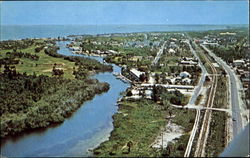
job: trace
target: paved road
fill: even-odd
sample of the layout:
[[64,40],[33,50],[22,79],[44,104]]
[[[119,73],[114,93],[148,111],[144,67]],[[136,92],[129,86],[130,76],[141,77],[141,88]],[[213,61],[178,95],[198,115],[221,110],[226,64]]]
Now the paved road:
[[159,50],[154,60],[153,59],[152,65],[156,65],[158,62],[163,52],[165,46],[167,42],[168,41],[165,41],[162,46]]
[[191,51],[198,60],[199,62],[199,66],[200,66],[202,70],[202,74],[199,82],[197,87],[195,88],[194,93],[189,101],[189,103],[187,104],[194,105],[196,100],[197,100],[197,98],[201,92],[201,89],[205,80],[205,76],[207,75],[207,72],[204,66],[200,60],[200,59],[197,54],[195,50],[193,48],[190,43],[190,41],[187,41],[187,43],[189,46]]
[[[194,56],[198,59],[199,63],[199,67],[200,66],[202,70],[202,74],[199,82],[197,87],[196,87],[192,96],[190,100],[189,101],[187,108],[190,106],[197,107],[192,105],[194,105],[197,98],[200,94],[201,93],[201,89],[205,80],[205,75],[206,77],[207,72],[199,57],[196,52],[193,48],[190,43],[191,39],[188,35],[186,36],[190,39],[185,42],[189,45],[190,50]],[[196,109],[196,116],[194,125],[191,133],[190,136],[186,149],[185,154],[184,152],[184,157],[189,157],[189,156],[191,152],[192,147],[194,138],[198,128],[200,117],[200,110],[202,109]]]
[[233,121],[233,137],[235,137],[241,131],[243,127],[242,124],[242,120],[239,105],[239,100],[238,89],[236,80],[236,76],[232,69],[220,58],[218,57],[210,50],[205,46],[201,44],[201,48],[202,46],[209,54],[211,56],[223,67],[229,76],[231,88],[231,102],[232,112],[232,116],[235,121]]

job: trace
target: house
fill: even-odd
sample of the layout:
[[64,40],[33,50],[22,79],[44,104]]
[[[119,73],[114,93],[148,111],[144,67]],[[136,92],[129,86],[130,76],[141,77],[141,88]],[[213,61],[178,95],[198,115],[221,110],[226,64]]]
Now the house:
[[220,35],[236,35],[236,33],[230,32],[221,32]]
[[175,79],[175,82],[178,82],[182,80],[182,77],[181,76],[177,76]]
[[244,73],[244,70],[242,69],[236,69],[237,75],[238,73],[241,77]]
[[182,72],[178,75],[182,78],[187,78],[191,77],[190,73],[189,73],[185,71],[183,72]]
[[233,63],[234,66],[241,66],[245,63],[244,60],[234,60]]
[[132,95],[139,95],[140,91],[136,89],[132,89],[131,91]]
[[169,47],[172,48],[177,48],[178,46],[174,43],[176,42],[170,42],[170,43]]
[[185,79],[182,79],[181,83],[185,85],[186,85],[189,84],[187,85],[191,84],[191,82],[192,80],[188,78],[183,78]]
[[181,60],[180,61],[179,64],[192,65],[197,65],[198,63],[198,59],[197,58],[187,57],[183,57],[179,59]]
[[71,50],[76,51],[81,51],[81,48],[79,47],[70,47]]
[[167,51],[172,54],[173,53],[175,53],[175,50],[171,48]]
[[133,62],[141,61],[143,57],[141,56],[134,56],[130,58],[129,61],[135,61]]
[[178,63],[180,64],[193,65],[197,65],[198,63],[199,62],[189,61],[185,61],[183,60]]
[[145,90],[145,97],[149,99],[152,99],[152,92],[153,94],[152,90]]
[[118,52],[113,50],[109,50],[105,52],[108,54],[118,54]]

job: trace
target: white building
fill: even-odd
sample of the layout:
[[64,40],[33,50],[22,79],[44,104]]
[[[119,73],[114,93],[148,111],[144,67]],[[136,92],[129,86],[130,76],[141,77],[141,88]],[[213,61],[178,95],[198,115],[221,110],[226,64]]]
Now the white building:
[[153,94],[152,90],[145,90],[145,94],[146,98],[151,99],[152,99],[152,92]]
[[171,48],[167,51],[170,53],[175,53],[175,50]]
[[185,79],[182,79],[182,84],[183,84],[187,85],[188,83],[188,85],[191,84],[191,79],[187,78],[183,78]]
[[185,71],[183,72],[182,72],[178,75],[183,78],[187,78],[191,77],[191,74]]
[[197,65],[198,63],[199,62],[190,61],[186,61],[182,60],[181,62],[180,60],[180,64],[193,65]]
[[139,71],[134,68],[133,67],[130,71],[131,76],[136,80],[139,80],[140,76],[141,75],[146,73],[144,72]]
[[234,66],[241,66],[245,63],[244,60],[234,60],[233,62]]

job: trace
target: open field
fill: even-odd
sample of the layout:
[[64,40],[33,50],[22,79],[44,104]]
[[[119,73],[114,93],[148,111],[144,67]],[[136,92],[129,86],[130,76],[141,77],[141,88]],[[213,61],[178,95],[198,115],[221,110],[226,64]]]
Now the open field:
[[[36,75],[41,75],[41,74],[49,76],[52,76],[52,69],[55,63],[60,65],[62,66],[56,66],[56,68],[63,68],[64,72],[64,77],[67,78],[72,79],[74,78],[73,73],[73,67],[76,67],[74,62],[71,62],[62,58],[58,58],[52,57],[44,53],[44,50],[42,50],[38,53],[35,52],[36,45],[35,47],[34,45],[28,48],[19,50],[19,49],[16,51],[22,51],[23,53],[27,53],[34,54],[39,56],[39,60],[35,61],[30,59],[25,58],[21,58],[20,61],[21,62],[17,65],[16,66],[17,71],[22,73],[26,72],[27,74],[31,75],[34,73],[38,74]],[[5,53],[7,52],[11,52],[13,50],[1,50],[0,52],[1,56],[0,57],[3,58],[7,56]]]

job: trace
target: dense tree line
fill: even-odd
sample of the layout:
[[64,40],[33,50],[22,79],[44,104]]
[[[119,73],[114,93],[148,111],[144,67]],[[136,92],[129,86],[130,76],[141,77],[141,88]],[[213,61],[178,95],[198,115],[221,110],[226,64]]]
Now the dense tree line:
[[0,73],[0,103],[1,125],[1,137],[11,134],[17,133],[26,129],[31,129],[41,127],[45,127],[53,123],[58,123],[63,121],[65,117],[67,117],[75,110],[85,101],[90,99],[96,94],[98,94],[109,89],[109,85],[106,83],[100,83],[94,79],[76,80],[72,80],[59,77],[50,77],[42,75],[38,76],[34,75],[29,75],[17,73],[10,78],[7,72],[3,73]]
[[12,51],[14,52],[8,52],[5,54],[11,57],[12,58],[16,58],[14,57],[21,58],[26,58],[37,61],[38,59],[39,61],[39,56],[34,54],[28,53],[24,53],[20,51],[21,52]]
[[24,49],[29,47],[33,45],[34,44],[34,40],[32,39],[23,39],[21,40],[12,40],[0,41],[0,50],[3,49],[1,50],[8,49]]
[[239,45],[233,45],[235,46],[222,47],[218,47],[210,46],[210,50],[211,48],[213,52],[214,52],[220,57],[224,60],[229,63],[232,63],[233,61],[234,60],[248,58],[250,57],[248,48],[247,46]]
[[35,52],[38,53],[45,47],[42,43],[42,45],[35,48]]
[[0,58],[0,67],[1,69],[2,65],[14,65],[18,64],[20,60],[18,59],[16,59],[12,57],[6,57],[4,58]]

